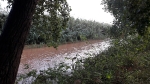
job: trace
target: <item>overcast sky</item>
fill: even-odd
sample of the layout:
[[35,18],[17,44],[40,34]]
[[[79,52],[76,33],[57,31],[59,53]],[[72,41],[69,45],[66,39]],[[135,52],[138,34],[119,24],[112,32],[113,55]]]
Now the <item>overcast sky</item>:
[[[100,22],[108,23],[112,23],[113,19],[113,17],[110,13],[106,13],[102,8],[103,8],[103,5],[100,5],[101,1],[102,0],[67,0],[68,4],[70,5],[72,10],[70,14],[72,14],[70,15],[76,18],[80,18],[90,20],[94,20]],[[4,3],[1,2],[1,0],[0,1],[2,7],[5,7],[6,6],[6,2]]]
[[1,7],[5,7],[7,3],[5,2],[7,1],[4,1],[0,0],[0,5]]
[[74,16],[76,18],[81,18],[90,20],[94,20],[100,22],[108,23],[112,23],[113,19],[113,17],[110,13],[106,13],[102,8],[103,8],[103,5],[99,5],[101,4],[101,0],[67,0],[68,4],[70,5],[72,9],[71,14],[71,16]]

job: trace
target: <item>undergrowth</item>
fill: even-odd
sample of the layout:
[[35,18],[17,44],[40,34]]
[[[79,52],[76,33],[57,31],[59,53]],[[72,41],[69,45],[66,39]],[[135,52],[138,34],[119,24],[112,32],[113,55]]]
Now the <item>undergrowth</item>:
[[77,60],[74,64],[70,65],[69,65],[62,63],[57,66],[54,68],[49,68],[46,70],[40,71],[40,75],[39,73],[38,75],[36,70],[34,70],[26,74],[18,76],[16,83],[21,80],[23,84],[30,84],[28,83],[35,84],[150,84],[150,46],[149,41],[150,41],[147,37],[147,39],[140,37],[137,37],[133,38],[113,40],[112,41],[112,46],[106,50],[99,54],[93,57],[91,57],[84,59],[75,59]]

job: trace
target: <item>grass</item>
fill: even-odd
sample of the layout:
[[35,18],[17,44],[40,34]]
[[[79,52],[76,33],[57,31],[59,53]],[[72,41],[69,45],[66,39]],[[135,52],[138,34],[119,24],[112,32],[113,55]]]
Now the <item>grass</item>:
[[[112,43],[113,46],[109,48],[109,49],[94,57],[92,57],[84,59],[77,59],[77,60],[74,65],[69,66],[63,63],[60,64],[54,68],[50,68],[46,70],[41,71],[41,73],[39,74],[35,71],[30,72],[19,77],[21,79],[31,78],[31,77],[35,80],[31,83],[34,84],[150,84],[150,58],[150,48],[149,39],[144,39],[140,37],[137,37],[132,39],[118,40],[113,40]],[[70,74],[67,74],[67,71],[70,70],[71,68],[71,70]]]

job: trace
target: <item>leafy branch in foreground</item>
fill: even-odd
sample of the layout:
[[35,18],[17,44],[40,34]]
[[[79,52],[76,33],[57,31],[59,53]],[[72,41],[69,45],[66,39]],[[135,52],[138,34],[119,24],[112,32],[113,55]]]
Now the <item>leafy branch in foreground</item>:
[[135,0],[137,1],[133,0],[103,0],[102,4],[106,7],[104,9],[109,12],[115,17],[114,26],[116,29],[117,30],[121,30],[117,33],[120,33],[121,31],[121,35],[127,34],[131,34],[136,32],[140,33],[138,34],[144,36],[145,33],[146,35],[149,31],[150,21],[149,17],[150,19],[150,10],[149,12],[150,8],[150,0]]

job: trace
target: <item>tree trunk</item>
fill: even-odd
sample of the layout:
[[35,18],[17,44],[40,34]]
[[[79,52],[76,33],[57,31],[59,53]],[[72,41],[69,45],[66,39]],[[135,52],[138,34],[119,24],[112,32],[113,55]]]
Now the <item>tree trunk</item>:
[[36,5],[38,0],[14,0],[14,1],[13,5],[6,22],[4,26],[4,30],[3,30],[1,35],[0,38],[0,84],[14,84],[16,77],[18,69],[20,62],[21,55],[24,47],[25,41],[27,37],[30,27],[32,19],[35,9]]

